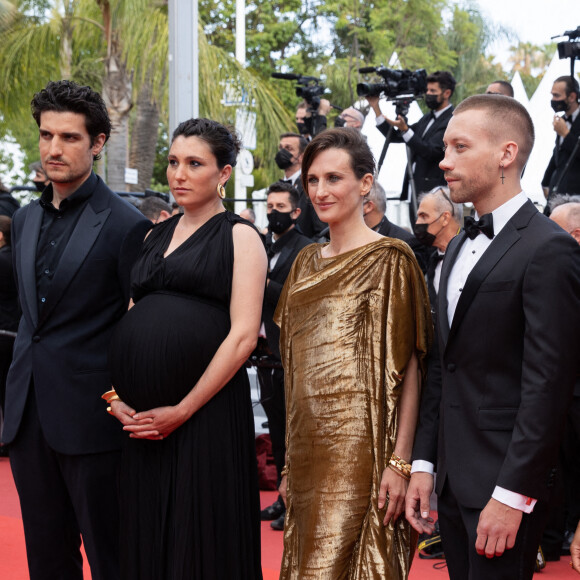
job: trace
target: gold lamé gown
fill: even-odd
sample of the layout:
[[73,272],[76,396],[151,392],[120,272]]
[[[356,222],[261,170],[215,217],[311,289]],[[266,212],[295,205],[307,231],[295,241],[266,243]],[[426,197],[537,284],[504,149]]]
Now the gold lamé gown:
[[407,578],[416,539],[403,515],[394,525],[383,526],[385,511],[378,508],[379,487],[383,471],[394,448],[398,429],[398,405],[405,368],[413,352],[417,353],[421,370],[432,335],[430,312],[424,278],[409,247],[399,240],[385,238],[332,258],[321,258],[321,244],[314,244],[303,249],[296,259],[281,296],[275,318],[281,329],[281,351],[285,374],[287,417],[287,464],[289,468],[284,552],[280,578],[285,580],[398,579]]

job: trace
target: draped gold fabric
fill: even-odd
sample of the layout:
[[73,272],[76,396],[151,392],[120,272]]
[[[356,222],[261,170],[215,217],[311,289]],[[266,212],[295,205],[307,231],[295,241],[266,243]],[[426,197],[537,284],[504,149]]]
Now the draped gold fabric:
[[398,405],[405,368],[415,348],[422,371],[432,332],[427,293],[423,276],[412,253],[406,244],[389,237],[335,257],[323,259],[319,243],[306,247],[296,259],[281,296],[275,318],[281,329],[281,351],[285,374],[287,414],[288,498],[281,579],[317,580],[400,579],[407,578],[415,540],[403,515],[394,525],[382,526],[385,511],[377,508],[382,473],[394,448],[398,427]]

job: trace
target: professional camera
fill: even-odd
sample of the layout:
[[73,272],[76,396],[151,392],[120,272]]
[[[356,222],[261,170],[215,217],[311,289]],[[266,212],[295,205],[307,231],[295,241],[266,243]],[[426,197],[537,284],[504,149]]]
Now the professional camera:
[[370,96],[379,97],[383,95],[390,100],[394,100],[404,96],[410,96],[414,98],[424,95],[427,89],[427,75],[424,69],[413,71],[407,69],[401,70],[395,70],[382,67],[363,67],[359,72],[364,74],[375,72],[384,79],[384,83],[358,83],[356,89],[359,97],[365,97]]
[[580,25],[575,30],[567,31],[558,36],[567,36],[569,40],[557,43],[558,48],[559,58],[562,59],[568,58],[580,60]]
[[296,95],[306,101],[313,112],[317,111],[320,104],[320,98],[325,92],[325,87],[320,84],[320,79],[312,76],[306,76],[297,74],[283,73],[271,73],[273,78],[288,80],[294,80],[297,82],[296,91]]

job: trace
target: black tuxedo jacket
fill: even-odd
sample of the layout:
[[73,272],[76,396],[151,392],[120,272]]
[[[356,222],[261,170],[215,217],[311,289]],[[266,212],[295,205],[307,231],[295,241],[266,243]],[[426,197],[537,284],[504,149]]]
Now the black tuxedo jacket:
[[125,313],[128,306],[130,269],[151,224],[132,206],[115,194],[98,178],[95,188],[80,216],[55,272],[46,301],[46,307],[38,311],[35,266],[36,248],[44,210],[37,199],[17,212],[12,220],[14,266],[23,315],[20,322],[14,350],[14,359],[8,375],[3,441],[8,444],[15,438],[24,412],[30,386],[34,387],[40,421],[46,440],[55,451],[66,454],[85,454],[119,449],[123,433],[119,423],[105,412],[105,403],[99,397],[111,388],[107,360],[108,344],[114,325]]
[[[575,145],[580,136],[580,113],[573,123],[569,133],[563,141],[561,145],[556,144],[551,158],[542,181],[542,186],[551,188],[555,186],[563,170],[571,156]],[[580,194],[580,145],[568,170],[558,186],[558,193],[565,194],[565,193],[576,194]]]
[[277,306],[284,284],[292,266],[298,254],[304,247],[313,243],[310,239],[302,235],[294,228],[284,235],[284,239],[288,236],[287,242],[283,247],[273,269],[268,274],[268,283],[265,291],[262,314],[262,320],[264,324],[269,348],[275,357],[280,361],[279,339],[280,341],[280,329],[273,321],[273,316]]
[[385,215],[382,220],[379,227],[376,231],[382,235],[388,237],[397,238],[407,243],[410,247],[415,255],[420,267],[424,274],[426,273],[430,254],[431,254],[432,250],[423,244],[412,234],[403,228],[391,222]]
[[[450,107],[437,118],[423,137],[423,134],[431,118],[430,114],[426,114],[416,123],[410,126],[414,133],[408,144],[412,153],[411,163],[415,163],[415,168],[413,173],[417,194],[429,191],[439,185],[445,186],[446,182],[443,176],[443,171],[438,167],[444,156],[443,139],[445,131],[453,113],[453,107]],[[402,200],[408,199],[409,180],[406,172],[401,195]],[[405,142],[400,132],[396,128],[392,132],[392,142]],[[386,137],[390,126],[386,121],[376,126]]]
[[437,465],[437,490],[440,494],[447,477],[460,505],[482,509],[489,500],[496,485],[517,493],[545,500],[558,456],[557,449],[578,368],[580,309],[580,248],[574,240],[543,215],[528,201],[501,230],[470,273],[463,289],[450,328],[447,313],[447,293],[449,274],[467,234],[463,232],[450,242],[444,259],[438,297],[438,340],[431,356],[428,375],[421,402],[420,418],[412,458],[430,461]]

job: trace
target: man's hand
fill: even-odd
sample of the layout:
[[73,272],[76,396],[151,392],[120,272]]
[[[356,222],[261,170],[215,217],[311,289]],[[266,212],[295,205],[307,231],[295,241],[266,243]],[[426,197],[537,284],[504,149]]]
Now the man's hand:
[[368,95],[370,96],[365,97],[369,105],[373,110],[375,113],[376,117],[382,115],[382,111],[380,110],[379,103],[379,97],[377,96],[372,96]]
[[570,551],[572,559],[572,563],[574,570],[580,574],[580,522],[577,528],[572,542],[570,547]]
[[511,549],[515,544],[517,534],[522,518],[522,511],[510,507],[492,498],[480,514],[479,521],[477,529],[476,550],[479,555],[484,555],[488,558],[498,557],[502,555],[506,549]]
[[406,132],[409,128],[406,121],[405,120],[400,114],[394,122],[393,120],[386,118],[386,121],[391,125],[395,127],[401,131],[402,132]]
[[563,117],[557,115],[554,117],[553,126],[555,131],[560,137],[564,138],[568,135],[570,131]]
[[331,109],[331,104],[329,100],[325,99],[321,99],[318,111],[318,114],[322,116],[327,116]]
[[430,497],[433,490],[434,482],[434,478],[432,474],[424,472],[416,472],[411,475],[411,479],[407,490],[405,515],[412,527],[419,533],[423,533],[432,534],[434,530],[434,520],[429,516],[430,510]]

